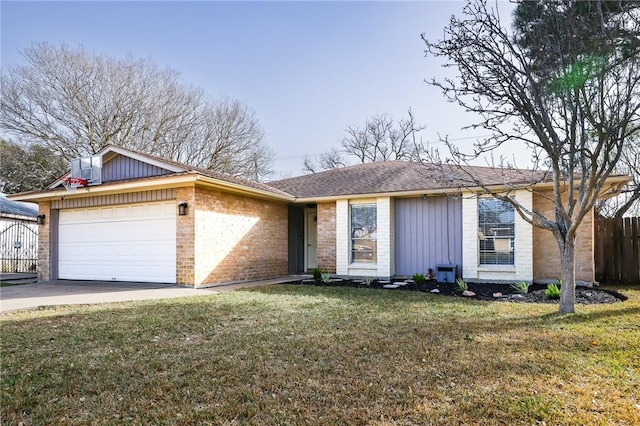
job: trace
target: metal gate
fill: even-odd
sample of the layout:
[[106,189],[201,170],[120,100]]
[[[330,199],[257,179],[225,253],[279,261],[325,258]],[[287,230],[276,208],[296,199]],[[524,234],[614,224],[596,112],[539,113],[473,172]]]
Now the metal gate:
[[35,224],[17,222],[10,225],[0,232],[0,264],[2,272],[37,273],[38,233]]

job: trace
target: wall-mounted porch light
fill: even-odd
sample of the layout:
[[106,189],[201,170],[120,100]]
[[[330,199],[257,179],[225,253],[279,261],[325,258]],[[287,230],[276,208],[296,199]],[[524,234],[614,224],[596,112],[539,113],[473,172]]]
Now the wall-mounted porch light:
[[45,224],[45,220],[46,216],[43,214],[41,214],[37,216],[37,224],[39,225],[43,225]]
[[428,198],[427,194],[423,194],[422,193],[421,198],[423,201],[427,199]]
[[178,205],[179,210],[179,214],[180,216],[184,216],[187,214],[187,210],[188,206],[187,202],[183,202]]

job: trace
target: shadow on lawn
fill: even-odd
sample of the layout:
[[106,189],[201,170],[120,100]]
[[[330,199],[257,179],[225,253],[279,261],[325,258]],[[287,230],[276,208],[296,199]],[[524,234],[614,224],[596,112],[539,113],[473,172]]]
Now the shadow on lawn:
[[426,301],[435,306],[475,305],[483,303],[479,299],[438,295],[431,293],[415,291],[405,291],[385,290],[373,288],[359,288],[353,287],[288,284],[279,284],[271,286],[247,288],[238,291],[271,295],[314,297],[322,297],[352,304],[356,303],[399,304],[420,304]]
[[626,295],[619,292],[628,288],[608,288],[607,290],[621,295],[628,303],[581,305],[576,305],[576,315],[559,313],[557,304],[548,304],[524,303],[472,299],[420,292],[343,287],[306,286],[281,284],[272,286],[243,289],[242,291],[267,295],[318,297],[335,300],[349,304],[370,304],[383,305],[387,307],[426,304],[436,310],[457,311],[464,313],[466,309],[494,305],[499,306],[506,304],[514,308],[521,316],[506,319],[498,318],[493,321],[484,317],[463,315],[456,318],[456,322],[465,327],[470,327],[481,322],[486,326],[499,328],[505,330],[560,322],[577,324],[591,322],[609,318],[629,317],[640,315],[640,305],[635,294]]

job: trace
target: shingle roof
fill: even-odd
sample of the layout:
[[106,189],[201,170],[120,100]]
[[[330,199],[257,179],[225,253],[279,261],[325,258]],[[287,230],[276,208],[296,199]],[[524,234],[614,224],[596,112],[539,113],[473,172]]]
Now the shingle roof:
[[19,216],[31,217],[35,218],[38,214],[38,208],[37,204],[24,202],[20,202],[7,199],[4,194],[0,194],[0,213],[4,215],[5,214]]
[[[176,174],[198,174],[234,185],[290,198],[313,198],[392,193],[412,193],[440,191],[478,186],[474,181],[480,181],[487,185],[531,185],[547,179],[544,173],[521,169],[508,169],[485,167],[459,167],[447,165],[439,165],[400,161],[389,161],[363,164],[275,181],[263,183],[217,171],[200,168],[158,156],[110,144],[100,154],[110,153],[126,155],[127,152],[139,157],[144,157],[160,165],[164,164]],[[32,192],[37,193],[57,190],[52,185],[49,190]],[[140,178],[141,179],[154,179],[158,177]],[[113,185],[118,182],[108,182]]]
[[442,190],[472,186],[472,180],[480,180],[486,185],[531,184],[544,179],[544,174],[527,170],[493,168],[489,167],[465,167],[459,168],[455,166],[426,164],[402,161],[385,161],[387,162],[368,163],[270,182],[267,184],[299,198],[330,197],[335,196]]

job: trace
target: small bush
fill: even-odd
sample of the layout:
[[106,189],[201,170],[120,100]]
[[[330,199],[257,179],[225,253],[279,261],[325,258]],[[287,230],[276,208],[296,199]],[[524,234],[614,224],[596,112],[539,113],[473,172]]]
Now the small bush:
[[467,290],[468,290],[468,285],[463,278],[460,277],[456,279],[456,286],[458,291],[463,292]]
[[322,273],[321,269],[317,267],[312,269],[312,273],[313,277],[316,281],[321,279]]
[[324,274],[321,274],[321,278],[322,282],[326,284],[329,283],[329,282],[331,278],[330,274],[326,273],[322,273]]
[[376,278],[368,276],[366,277],[364,277],[363,280],[362,280],[365,285],[370,286],[374,280]]
[[549,284],[548,285],[546,290],[545,291],[546,298],[552,300],[556,300],[560,298],[560,290],[557,284],[553,283]]
[[424,274],[419,273],[415,273],[412,278],[415,283],[418,284],[424,283],[426,279],[425,278]]
[[529,284],[524,281],[520,281],[512,284],[511,285],[512,288],[518,293],[523,294],[527,294],[529,289]]

